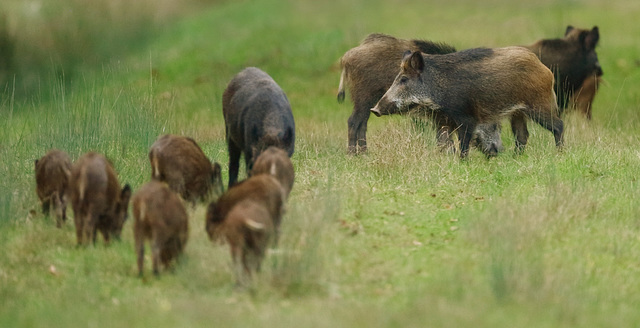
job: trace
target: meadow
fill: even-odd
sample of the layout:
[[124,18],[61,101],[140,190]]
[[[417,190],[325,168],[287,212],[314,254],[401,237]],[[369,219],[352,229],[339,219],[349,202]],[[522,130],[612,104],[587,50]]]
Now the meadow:
[[[86,2],[76,1],[55,35],[69,37],[38,39],[37,29],[56,32],[49,24],[26,24],[38,13],[37,0],[24,12],[19,1],[7,1],[0,8],[9,12],[8,31],[19,41],[16,52],[32,48],[33,57],[17,56],[15,64],[24,74],[5,77],[0,93],[0,327],[226,326],[383,327],[629,327],[640,326],[640,210],[638,173],[640,169],[640,59],[639,26],[640,2],[628,0],[448,1],[380,0],[312,1],[264,0],[230,1],[186,1],[181,11],[173,1],[148,0],[145,5],[112,7],[86,6]],[[182,262],[172,271],[153,277],[147,257],[144,277],[138,278],[134,255],[131,214],[124,228],[122,241],[105,246],[100,239],[94,247],[77,248],[72,218],[59,230],[54,219],[42,215],[35,191],[34,161],[52,147],[67,151],[74,160],[87,151],[99,151],[111,159],[121,180],[136,189],[151,178],[147,150],[159,134],[172,133],[194,137],[211,160],[220,162],[227,180],[227,159],[221,103],[222,92],[232,76],[248,65],[260,67],[277,81],[289,97],[296,122],[295,182],[284,217],[280,245],[267,256],[262,272],[249,289],[235,289],[228,248],[210,242],[204,231],[205,204],[190,208],[190,236]],[[459,49],[529,44],[541,38],[561,37],[567,25],[600,29],[599,57],[605,82],[595,98],[592,122],[573,112],[565,117],[565,148],[558,153],[549,132],[532,123],[526,152],[515,156],[513,137],[505,121],[502,135],[505,151],[489,161],[475,149],[466,161],[437,150],[434,131],[402,116],[369,118],[368,154],[347,156],[347,122],[352,106],[336,103],[340,56],[373,32],[445,42]],[[131,16],[100,20],[107,7]],[[35,58],[46,58],[38,66],[29,64]],[[94,43],[75,44],[74,37]]]

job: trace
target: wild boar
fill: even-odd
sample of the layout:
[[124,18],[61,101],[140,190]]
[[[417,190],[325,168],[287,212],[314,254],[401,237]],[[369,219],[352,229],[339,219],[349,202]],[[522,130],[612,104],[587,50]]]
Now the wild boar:
[[284,189],[274,176],[267,174],[259,174],[251,177],[230,188],[215,202],[209,204],[206,215],[206,230],[210,239],[214,241],[224,239],[229,244],[235,270],[237,283],[242,285],[254,272],[258,272],[270,241],[277,236],[286,196]]
[[[540,40],[526,47],[536,54],[542,62],[554,73],[557,97],[557,102],[561,115],[568,106],[570,101],[575,95],[580,93],[580,89],[584,82],[589,78],[599,78],[603,73],[595,49],[599,40],[599,29],[595,25],[591,30],[574,28],[570,24],[566,29],[564,38]],[[585,93],[585,98],[592,98],[595,94],[595,88],[588,84]],[[594,95],[587,95],[591,91]],[[590,104],[586,108],[590,108]]]
[[175,192],[170,189],[166,183],[157,181],[150,181],[141,187],[133,196],[133,212],[135,220],[133,228],[139,276],[143,276],[144,248],[145,239],[151,242],[153,274],[159,275],[159,264],[162,263],[165,269],[169,267],[171,260],[178,257],[182,253],[188,238],[188,217],[184,205]]
[[270,146],[274,146],[285,150],[290,158],[294,152],[295,134],[295,126],[290,104],[285,94],[278,84],[266,73],[255,67],[248,67],[237,74],[229,83],[223,94],[223,111],[225,122],[229,156],[229,188],[237,182],[240,156],[244,154],[247,176],[251,171],[254,161],[261,152]]
[[592,120],[592,104],[596,93],[602,80],[600,76],[590,76],[585,79],[580,89],[573,95],[572,102],[573,105],[577,111],[585,115],[588,120]]
[[67,194],[69,179],[71,172],[71,161],[69,157],[65,152],[55,149],[48,151],[42,158],[35,160],[36,191],[42,206],[42,211],[45,215],[49,215],[50,206],[52,202],[56,216],[56,225],[59,229],[66,220]]
[[69,183],[69,192],[74,214],[74,220],[78,245],[85,245],[91,242],[95,245],[96,231],[101,231],[106,244],[110,243],[111,236],[119,240],[122,228],[127,218],[128,203],[131,196],[131,189],[128,184],[121,189],[115,172],[111,163],[102,155],[91,151],[79,158],[72,167]]
[[371,111],[377,116],[406,112],[417,109],[441,112],[459,125],[458,134],[462,158],[466,158],[473,133],[478,123],[498,123],[503,117],[509,117],[516,142],[516,152],[524,151],[528,136],[526,117],[529,117],[554,134],[556,146],[561,147],[563,143],[563,122],[557,115],[557,107],[553,85],[554,81],[552,72],[539,61],[533,53],[523,47],[507,47],[494,49],[478,48],[445,55],[431,55],[418,52],[408,53],[402,61],[401,70],[390,88]]
[[[354,107],[351,115],[348,120],[348,154],[354,154],[365,152],[367,148],[366,139],[367,124],[370,114],[370,109],[377,103],[392,84],[400,69],[400,64],[406,50],[419,51],[429,54],[447,54],[455,52],[455,48],[446,44],[422,40],[406,40],[383,34],[369,34],[359,45],[347,51],[340,60],[342,70],[337,98],[340,103],[344,101],[346,88],[350,89],[351,99]],[[451,136],[457,127],[454,122],[438,112],[434,112],[429,115],[433,120],[438,131],[437,136],[438,146],[442,149],[449,149],[453,143]],[[489,142],[486,144],[479,144],[478,147],[489,157],[495,155],[494,150],[502,148],[498,125],[486,126],[481,124],[478,129],[483,130],[482,134],[488,138],[477,138],[481,142]],[[500,144],[490,144],[491,141],[499,141]]]
[[152,169],[152,179],[154,180],[166,182],[171,189],[182,196],[182,198],[195,204],[196,201],[206,201],[211,192],[219,196],[223,191],[223,185],[221,175],[221,166],[217,162],[212,164],[198,145],[192,138],[168,134],[159,137],[150,148],[149,157]]
[[293,164],[285,151],[279,148],[271,146],[264,151],[257,157],[250,175],[269,174],[275,177],[280,183],[284,189],[287,197],[291,191],[294,183],[295,174]]

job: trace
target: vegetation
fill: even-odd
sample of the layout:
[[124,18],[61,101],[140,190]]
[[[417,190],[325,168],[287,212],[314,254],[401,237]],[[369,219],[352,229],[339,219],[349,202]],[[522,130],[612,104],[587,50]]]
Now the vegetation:
[[[63,36],[86,31],[100,54],[95,60],[75,62],[75,54],[39,63],[44,69],[15,77],[33,76],[38,83],[14,84],[10,77],[0,91],[0,181],[0,326],[240,326],[389,327],[459,326],[488,327],[606,327],[635,326],[640,323],[640,208],[637,172],[640,168],[639,135],[640,27],[633,24],[640,13],[640,5],[633,1],[554,1],[518,2],[502,0],[472,1],[315,1],[251,0],[212,3],[162,21],[152,33],[143,33],[147,23],[135,24],[105,38],[110,22],[91,19],[76,11],[58,22]],[[263,272],[248,290],[235,289],[228,248],[210,243],[204,231],[205,205],[190,208],[190,236],[183,261],[171,272],[137,278],[131,220],[125,224],[122,242],[77,249],[72,221],[56,230],[54,218],[42,216],[35,191],[34,161],[51,148],[65,149],[73,159],[93,149],[111,158],[121,180],[136,189],[150,178],[147,149],[160,133],[175,133],[194,137],[211,159],[222,163],[225,176],[227,161],[220,95],[231,77],[245,66],[257,66],[269,73],[289,95],[296,121],[296,180],[287,208],[280,245],[268,255]],[[593,122],[571,113],[566,119],[565,151],[557,152],[549,133],[530,123],[531,139],[524,155],[514,156],[514,140],[506,125],[502,135],[506,151],[488,161],[476,150],[466,162],[436,149],[434,132],[403,117],[370,118],[367,155],[346,156],[346,122],[352,107],[335,101],[339,75],[338,58],[371,32],[383,32],[405,38],[421,38],[450,43],[459,49],[532,43],[539,38],[560,37],[568,24],[585,28],[598,24],[602,38],[598,52],[606,83],[595,98]],[[8,33],[3,32],[0,18],[0,36],[32,46],[45,44],[47,25],[26,29],[7,16]],[[131,17],[149,17],[151,8],[163,8],[160,0],[126,8]],[[0,7],[14,14],[23,2],[10,1]],[[74,62],[71,74],[59,69],[66,60]],[[85,29],[78,22],[91,22],[102,28]],[[66,1],[48,1],[59,12]],[[74,1],[74,9],[88,7],[83,1]],[[71,41],[64,46],[70,50],[80,44]]]

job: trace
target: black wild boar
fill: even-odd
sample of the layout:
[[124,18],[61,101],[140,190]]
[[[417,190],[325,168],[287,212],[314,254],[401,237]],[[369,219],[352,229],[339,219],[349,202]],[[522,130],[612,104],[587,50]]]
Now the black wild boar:
[[[561,115],[575,95],[580,93],[580,89],[587,78],[597,78],[603,74],[595,49],[599,40],[599,29],[595,25],[591,30],[575,28],[569,25],[566,30],[564,38],[540,40],[526,47],[535,53],[539,58],[554,74],[556,86],[557,102]],[[586,99],[591,98],[595,95],[596,86],[587,85],[584,91]],[[590,112],[585,114],[590,118]],[[590,91],[594,95],[587,95]],[[594,82],[599,82],[599,79]]]
[[166,182],[172,190],[180,194],[182,198],[195,204],[196,200],[205,201],[212,192],[219,196],[223,191],[223,185],[221,175],[221,166],[217,163],[211,163],[197,143],[192,138],[167,134],[159,137],[150,148],[149,157],[152,169],[152,179]]
[[62,151],[56,149],[48,151],[42,158],[35,160],[36,191],[42,205],[42,210],[45,215],[49,215],[50,206],[52,202],[56,216],[56,226],[60,228],[64,222],[66,222],[67,192],[70,173],[71,173],[71,161],[68,155]]
[[294,120],[289,102],[284,92],[268,74],[255,67],[249,67],[237,74],[229,83],[223,94],[223,111],[225,122],[229,156],[229,188],[237,181],[240,157],[243,152],[246,165],[247,175],[251,172],[254,160],[262,151],[270,146],[274,146],[285,150],[290,158],[294,152],[295,132]]
[[159,274],[159,262],[167,269],[172,259],[177,257],[182,253],[188,238],[188,218],[186,210],[182,202],[177,195],[170,189],[166,183],[157,181],[151,181],[142,186],[133,197],[133,212],[135,220],[133,228],[137,258],[137,263],[139,275],[143,276],[144,246],[145,239],[151,241],[153,274]]
[[557,108],[553,84],[553,75],[549,69],[541,63],[533,53],[523,47],[507,47],[494,49],[478,48],[445,55],[429,55],[418,52],[408,53],[402,61],[401,70],[390,88],[371,111],[377,116],[406,112],[416,109],[421,110],[439,111],[460,126],[458,133],[462,159],[467,156],[470,142],[474,131],[478,123],[498,123],[503,117],[509,117],[516,140],[516,151],[521,152],[525,147],[528,137],[526,116],[553,132],[557,147],[561,147],[563,143],[563,122],[557,115]]
[[95,244],[96,236],[96,231],[100,231],[106,243],[110,243],[111,235],[118,239],[127,216],[128,205],[131,194],[131,190],[128,184],[121,188],[112,165],[104,156],[94,152],[90,152],[79,158],[74,164],[72,168],[69,183],[69,192],[74,213],[74,220],[78,245],[85,245],[91,242]]
[[275,177],[281,184],[284,189],[287,197],[291,191],[294,183],[295,174],[293,164],[285,151],[279,148],[273,146],[268,148],[259,155],[254,164],[250,175],[269,174]]
[[206,215],[206,230],[212,242],[223,238],[229,245],[238,284],[241,284],[251,277],[252,273],[260,270],[260,265],[265,255],[266,250],[272,238],[276,238],[280,223],[286,196],[284,189],[274,176],[267,174],[259,174],[251,177],[230,188],[215,202],[209,204]]
[[[337,98],[339,102],[343,102],[345,95],[345,88],[349,88],[353,105],[353,111],[348,120],[348,152],[353,155],[367,150],[366,140],[367,123],[370,115],[370,110],[380,99],[392,84],[400,69],[400,64],[406,50],[419,51],[429,54],[446,54],[456,52],[455,48],[449,45],[422,40],[405,40],[382,34],[370,34],[362,41],[360,45],[349,50],[342,56],[340,63],[342,70]],[[434,111],[431,115],[438,130],[437,136],[439,148],[445,149],[452,145],[451,134],[458,127],[444,115]],[[497,124],[489,126],[481,125],[477,128],[488,138],[477,140],[482,142],[486,141],[489,143],[477,145],[481,150],[485,151],[485,155],[490,156],[495,155],[494,151],[502,148],[499,128]],[[496,145],[489,142],[500,142]]]

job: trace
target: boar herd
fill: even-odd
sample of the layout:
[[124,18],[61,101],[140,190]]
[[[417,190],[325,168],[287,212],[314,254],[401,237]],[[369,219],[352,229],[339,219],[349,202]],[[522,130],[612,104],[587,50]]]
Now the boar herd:
[[[78,246],[95,244],[98,231],[107,245],[113,238],[118,240],[126,220],[130,199],[134,218],[133,231],[138,274],[143,277],[145,242],[150,243],[153,274],[158,275],[161,267],[168,270],[183,252],[189,236],[189,213],[184,204],[206,203],[205,230],[210,240],[226,242],[229,246],[237,284],[245,284],[258,271],[269,247],[277,245],[284,208],[294,184],[294,168],[290,158],[294,154],[295,126],[291,106],[283,90],[268,74],[250,66],[234,76],[224,91],[222,101],[229,158],[229,178],[226,192],[223,186],[220,164],[209,160],[200,146],[191,138],[170,134],[159,136],[148,152],[152,178],[134,193],[128,183],[121,187],[113,164],[104,156],[94,152],[84,154],[74,162],[61,150],[51,150],[35,162],[36,191],[46,216],[53,206],[57,228],[65,224],[67,202],[71,202]],[[365,152],[367,123],[370,114],[381,115],[416,113],[432,120],[437,131],[437,145],[443,149],[452,148],[454,131],[458,139],[461,158],[467,157],[471,146],[475,145],[489,158],[502,150],[501,119],[510,119],[517,154],[523,151],[528,139],[527,120],[532,120],[553,133],[556,147],[562,147],[564,127],[561,117],[565,109],[575,107],[590,120],[592,100],[601,81],[602,72],[595,50],[599,37],[598,27],[586,31],[568,26],[564,38],[539,41],[526,47],[480,48],[459,51],[446,44],[420,40],[404,40],[382,34],[370,34],[358,46],[346,52],[340,61],[342,70],[337,98],[342,103],[349,88],[354,108],[348,120],[348,154]],[[243,154],[247,179],[238,182],[240,158]]]

